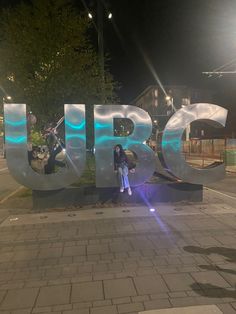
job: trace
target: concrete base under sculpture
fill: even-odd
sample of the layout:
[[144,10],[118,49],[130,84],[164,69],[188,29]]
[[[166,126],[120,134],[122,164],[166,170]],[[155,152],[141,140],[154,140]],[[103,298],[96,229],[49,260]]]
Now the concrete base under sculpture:
[[96,188],[95,186],[83,187],[69,187],[64,189],[51,191],[33,191],[33,208],[36,209],[57,208],[88,205],[93,204],[115,203],[119,204],[126,203],[141,204],[151,206],[151,204],[159,202],[175,202],[184,201],[197,202],[202,201],[203,195],[203,186],[199,185],[179,182],[170,182],[151,183],[147,183],[132,189],[132,196],[128,195],[127,191],[120,193],[118,188]]

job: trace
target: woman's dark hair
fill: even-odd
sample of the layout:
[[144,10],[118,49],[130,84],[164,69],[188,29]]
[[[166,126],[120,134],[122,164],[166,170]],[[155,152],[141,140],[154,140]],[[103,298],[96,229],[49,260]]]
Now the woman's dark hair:
[[[123,154],[125,155],[125,152],[121,144],[117,144],[116,146],[115,144],[114,151],[116,148],[117,147],[121,148],[120,149],[120,155],[124,155]],[[116,151],[115,150],[115,152],[116,152]]]
[[[128,159],[124,150],[121,144],[117,144],[114,148],[114,158],[115,168],[116,170],[118,166],[119,168],[119,165],[128,165]],[[116,147],[119,147],[120,150],[119,153],[116,151]]]

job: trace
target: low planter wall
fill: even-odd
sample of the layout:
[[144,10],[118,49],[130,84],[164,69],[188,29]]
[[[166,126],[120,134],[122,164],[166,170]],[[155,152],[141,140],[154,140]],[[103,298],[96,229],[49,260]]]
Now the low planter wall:
[[145,184],[132,189],[133,193],[131,197],[126,192],[120,193],[118,188],[96,188],[95,186],[83,187],[71,187],[54,191],[33,191],[33,208],[35,209],[58,208],[74,206],[78,207],[81,206],[99,203],[103,204],[108,202],[115,203],[133,203],[147,205],[158,202],[173,202],[186,201],[197,202],[202,201],[203,193],[203,189],[202,185],[191,184],[187,183],[169,183]]

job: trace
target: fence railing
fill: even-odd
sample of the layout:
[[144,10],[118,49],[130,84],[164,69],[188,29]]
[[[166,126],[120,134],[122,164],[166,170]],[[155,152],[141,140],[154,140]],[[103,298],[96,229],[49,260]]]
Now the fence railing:
[[212,140],[204,139],[192,139],[189,141],[183,141],[183,152],[187,161],[198,164],[200,167],[204,167],[209,164],[215,161],[215,162],[220,161],[220,162],[224,161],[226,153],[232,152],[236,152],[236,139],[210,139]]

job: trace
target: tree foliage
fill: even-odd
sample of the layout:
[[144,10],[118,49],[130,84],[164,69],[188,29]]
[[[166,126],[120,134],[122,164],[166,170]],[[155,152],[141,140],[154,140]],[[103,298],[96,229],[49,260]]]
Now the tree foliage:
[[102,80],[98,61],[98,55],[90,43],[87,34],[90,25],[88,20],[73,7],[72,0],[33,0],[28,4],[23,2],[15,8],[7,9],[2,12],[0,22],[0,83],[3,87],[12,97],[15,102],[22,102],[28,104],[39,120],[44,121],[54,119],[63,112],[63,103],[84,103],[89,104],[101,102],[101,96],[105,95],[105,101],[113,101],[115,83],[107,70],[105,74],[105,81]]
[[45,139],[44,138],[40,132],[35,130],[33,130],[30,132],[30,136],[31,140],[33,146],[37,146],[46,145]]

